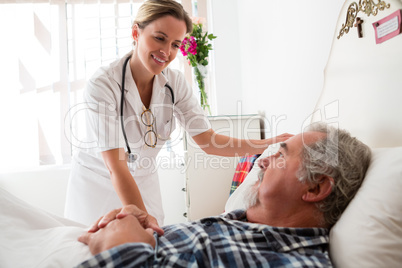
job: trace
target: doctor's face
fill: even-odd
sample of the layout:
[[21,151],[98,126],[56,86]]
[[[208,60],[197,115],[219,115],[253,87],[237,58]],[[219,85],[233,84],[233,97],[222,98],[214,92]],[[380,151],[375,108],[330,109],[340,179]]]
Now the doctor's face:
[[186,32],[186,25],[184,21],[175,18],[171,16],[164,16],[148,24],[144,29],[140,29],[137,24],[133,26],[133,37],[136,42],[135,56],[137,61],[142,64],[145,69],[154,75],[158,74],[170,64],[170,62],[174,60],[181,45],[181,43],[185,36]]

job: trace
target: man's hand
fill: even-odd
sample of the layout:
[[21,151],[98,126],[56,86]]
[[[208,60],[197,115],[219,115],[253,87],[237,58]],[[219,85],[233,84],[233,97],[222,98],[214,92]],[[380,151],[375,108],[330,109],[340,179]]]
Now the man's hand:
[[126,243],[139,242],[147,243],[154,247],[155,247],[155,240],[153,236],[153,230],[150,228],[144,229],[136,217],[132,215],[127,215],[120,219],[116,219],[109,222],[106,227],[99,229],[95,232],[87,232],[82,235],[78,238],[79,241],[89,246],[90,250],[93,255],[99,254],[101,252],[109,249]]
[[93,233],[106,226],[111,222],[116,219],[121,219],[129,215],[135,216],[139,222],[141,226],[145,229],[150,228],[156,232],[160,235],[163,235],[164,232],[159,226],[156,219],[154,217],[143,211],[134,205],[128,205],[120,209],[116,209],[108,213],[93,224],[88,231],[89,232]]

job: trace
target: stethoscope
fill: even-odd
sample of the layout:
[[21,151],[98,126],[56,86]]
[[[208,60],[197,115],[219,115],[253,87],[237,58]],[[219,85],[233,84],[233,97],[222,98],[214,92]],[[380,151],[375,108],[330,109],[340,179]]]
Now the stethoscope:
[[[124,125],[123,108],[124,103],[125,79],[126,68],[129,61],[131,57],[131,54],[125,61],[123,65],[122,75],[121,90],[121,106],[120,110],[121,120],[121,125],[122,131],[126,146],[127,152],[126,151],[127,158],[127,162],[130,163],[134,163],[137,158],[137,156],[131,152],[131,149],[129,145]],[[172,116],[173,118],[174,100],[174,94],[172,88],[167,84],[165,84],[165,88],[166,87],[170,90],[172,101],[173,106],[172,109]],[[171,122],[170,130],[172,129],[172,125],[173,119],[172,117]]]

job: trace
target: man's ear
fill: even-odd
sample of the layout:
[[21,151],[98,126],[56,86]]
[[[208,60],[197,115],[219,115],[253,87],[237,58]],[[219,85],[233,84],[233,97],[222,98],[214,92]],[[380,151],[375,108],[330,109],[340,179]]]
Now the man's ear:
[[333,189],[334,182],[333,178],[325,175],[321,175],[319,179],[319,183],[311,186],[308,188],[307,192],[303,194],[302,199],[303,200],[307,202],[319,202],[323,200],[332,192],[332,187]]

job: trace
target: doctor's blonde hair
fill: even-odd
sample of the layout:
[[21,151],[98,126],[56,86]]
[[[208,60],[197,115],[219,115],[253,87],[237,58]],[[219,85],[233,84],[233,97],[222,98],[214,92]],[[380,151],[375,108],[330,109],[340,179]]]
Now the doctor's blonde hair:
[[[146,0],[140,7],[133,23],[132,27],[137,24],[140,29],[144,29],[148,25],[154,21],[160,18],[167,16],[171,16],[177,19],[185,22],[186,26],[186,33],[192,32],[193,25],[191,19],[188,14],[184,9],[182,5],[174,0]],[[135,46],[135,40],[134,43]]]

